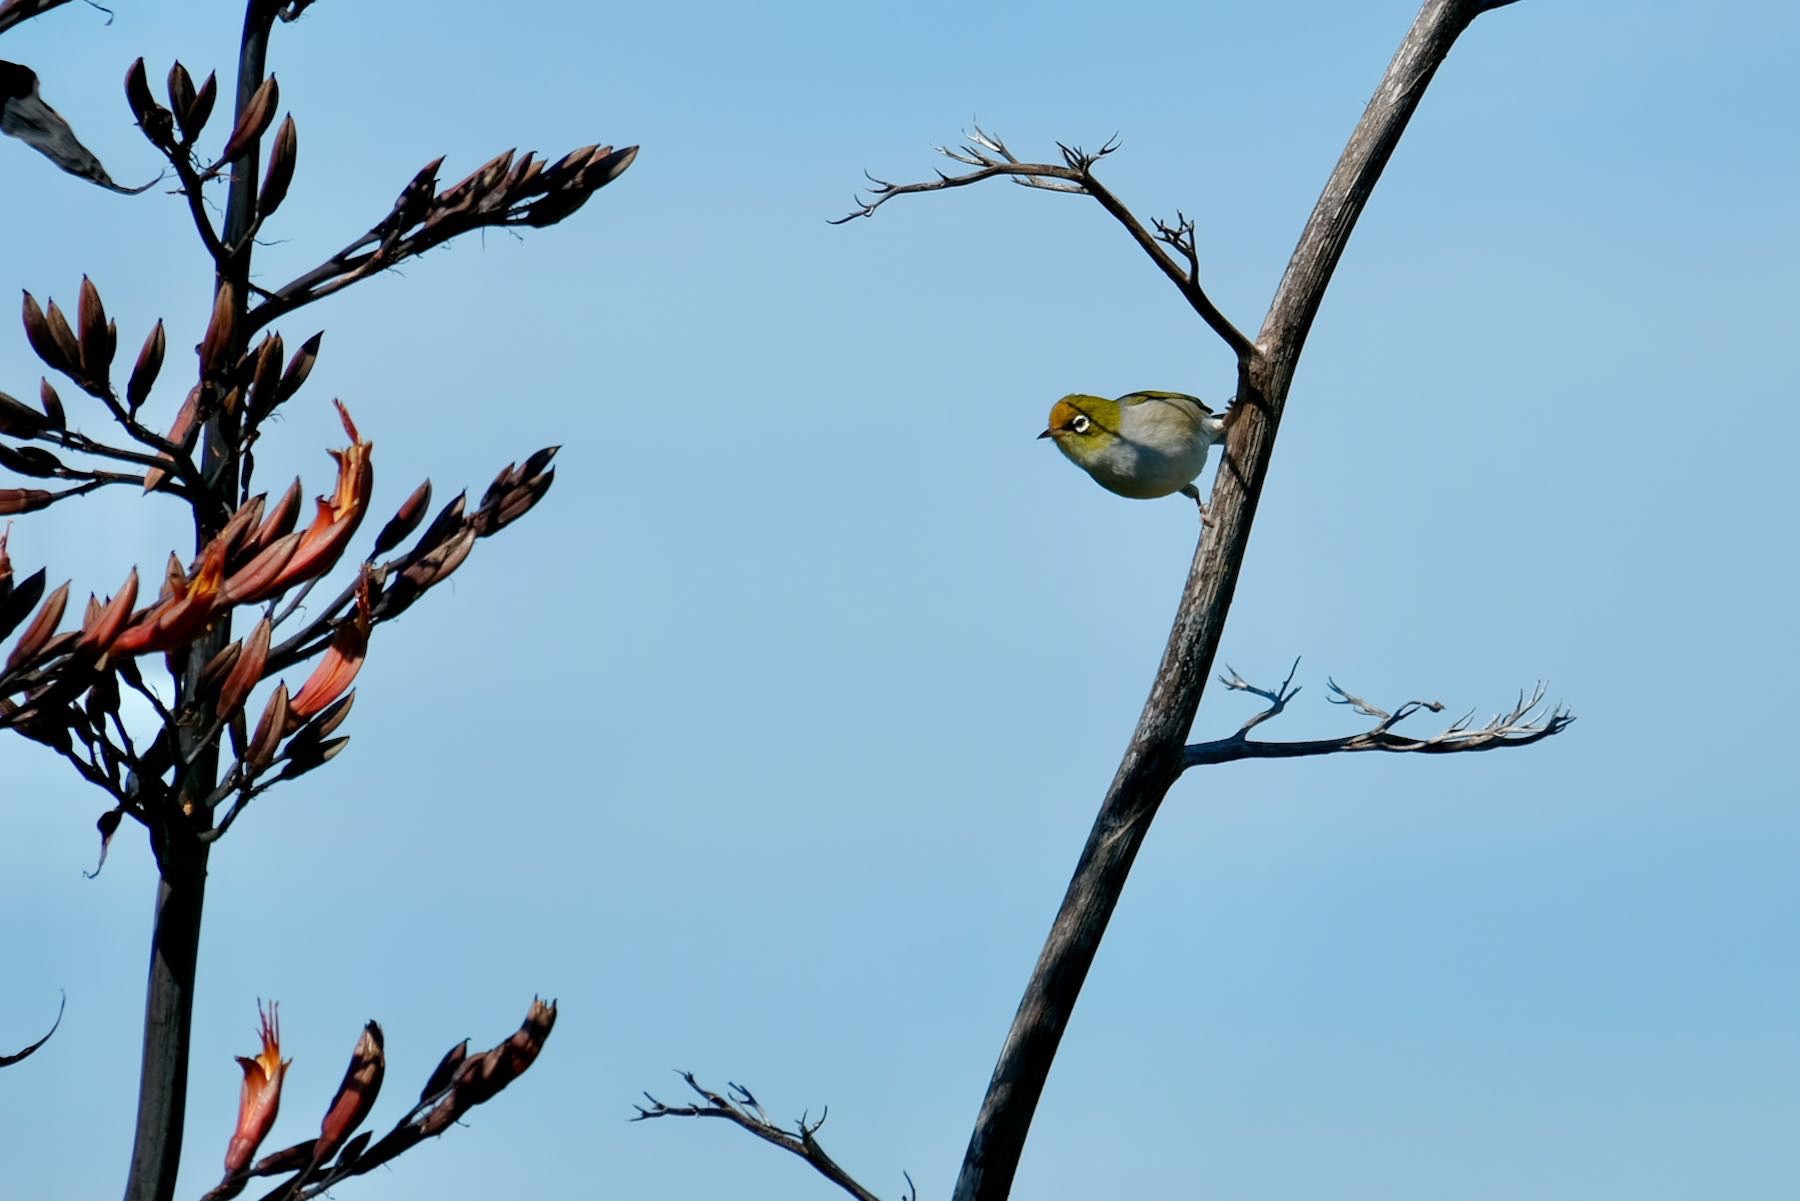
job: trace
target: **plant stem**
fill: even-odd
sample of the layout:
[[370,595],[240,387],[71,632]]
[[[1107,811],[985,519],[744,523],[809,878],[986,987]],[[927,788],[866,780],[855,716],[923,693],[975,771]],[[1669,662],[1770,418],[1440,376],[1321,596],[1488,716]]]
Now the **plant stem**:
[[[147,992],[137,1127],[124,1201],[173,1201],[182,1144],[193,1009],[209,844],[203,837],[211,823],[212,811],[200,802],[218,784],[217,746],[200,747],[215,722],[197,686],[203,667],[231,638],[228,615],[187,648],[180,670],[175,710],[186,719],[171,732],[187,769],[165,810],[150,815],[151,836],[160,872]],[[216,261],[215,292],[229,283],[237,296],[236,335],[224,362],[235,365],[242,357],[252,244],[247,235],[254,218],[260,138],[233,162],[223,242],[227,252]],[[200,466],[209,494],[192,497],[197,554],[236,509],[240,492],[235,416],[222,413],[215,403],[203,426]],[[238,66],[236,114],[240,115],[265,77],[268,40],[280,6],[272,0],[247,0]],[[215,398],[225,393],[218,380],[201,380]]]

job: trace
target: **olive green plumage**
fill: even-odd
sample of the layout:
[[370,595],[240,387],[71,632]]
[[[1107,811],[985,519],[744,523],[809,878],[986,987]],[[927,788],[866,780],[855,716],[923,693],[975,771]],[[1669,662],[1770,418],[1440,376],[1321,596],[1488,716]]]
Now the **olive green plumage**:
[[1048,426],[1038,437],[1053,439],[1059,450],[1105,489],[1129,498],[1148,499],[1181,493],[1201,503],[1193,481],[1204,468],[1210,446],[1222,437],[1228,422],[1195,397],[1172,391],[1135,391],[1111,400],[1082,394],[1067,395],[1052,406]]

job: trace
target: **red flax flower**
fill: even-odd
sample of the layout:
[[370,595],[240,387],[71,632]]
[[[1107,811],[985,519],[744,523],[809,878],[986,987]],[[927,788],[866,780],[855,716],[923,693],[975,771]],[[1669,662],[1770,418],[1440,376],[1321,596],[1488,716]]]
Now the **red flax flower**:
[[137,655],[153,651],[168,651],[184,646],[202,633],[228,604],[223,589],[226,545],[216,537],[203,551],[191,579],[186,576],[178,562],[171,560],[166,576],[163,596],[158,603],[134,616],[138,619],[105,648],[118,655]]
[[244,1072],[238,1119],[224,1161],[227,1176],[235,1175],[248,1167],[276,1119],[284,1077],[291,1060],[282,1061],[280,1054],[278,1009],[272,1002],[266,1011],[260,1006],[262,1051],[254,1058],[237,1057]]
[[290,701],[289,718],[296,724],[320,712],[344,694],[354,680],[366,656],[370,629],[372,624],[369,575],[366,567],[356,589],[356,607],[354,616],[338,626],[320,662]]
[[320,1136],[313,1147],[312,1165],[321,1165],[337,1152],[365,1121],[377,1098],[385,1073],[384,1039],[379,1023],[369,1020],[358,1040],[344,1078],[322,1122]]
[[265,600],[307,580],[321,576],[337,562],[365,515],[372,488],[371,443],[362,439],[345,405],[335,402],[351,445],[343,450],[327,451],[338,463],[338,480],[332,497],[318,497],[315,518],[305,531],[278,537],[270,533],[278,518],[287,520],[286,497],[257,536],[258,554],[232,577],[226,587],[233,603],[242,604]]
[[315,518],[280,577],[284,584],[293,584],[322,574],[335,564],[364,516],[372,490],[371,443],[362,439],[346,407],[339,400],[336,405],[351,445],[342,451],[328,451],[338,463],[338,480],[333,498],[318,498]]

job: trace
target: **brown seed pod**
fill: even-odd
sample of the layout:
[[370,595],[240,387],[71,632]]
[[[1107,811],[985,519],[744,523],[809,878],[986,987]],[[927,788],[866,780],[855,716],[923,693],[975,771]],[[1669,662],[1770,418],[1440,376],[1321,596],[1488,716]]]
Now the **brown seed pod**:
[[271,75],[261,84],[245,106],[220,156],[220,164],[230,163],[245,153],[266,131],[272,122],[279,103],[279,90],[275,76]]
[[258,196],[257,211],[259,216],[265,218],[275,211],[286,196],[294,174],[297,151],[297,130],[290,114],[285,117],[277,131],[270,155],[267,172]]
[[163,324],[160,318],[144,343],[127,384],[127,404],[133,415],[141,407],[161,369],[166,347],[166,341]]
[[22,318],[28,341],[34,351],[52,370],[68,374],[76,364],[75,360],[65,355],[51,329],[47,316],[31,293],[27,290],[23,295]]

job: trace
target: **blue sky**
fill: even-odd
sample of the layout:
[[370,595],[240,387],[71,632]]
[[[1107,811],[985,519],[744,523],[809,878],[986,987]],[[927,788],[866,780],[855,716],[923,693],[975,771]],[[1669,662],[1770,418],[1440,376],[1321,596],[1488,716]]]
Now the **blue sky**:
[[[1122,136],[1103,178],[1142,215],[1194,215],[1210,291],[1241,326],[1255,328],[1316,192],[1413,12],[1410,4],[742,6],[533,6],[530,21],[496,21],[489,6],[321,3],[278,34],[271,60],[300,131],[299,172],[259,269],[279,283],[367,229],[419,165],[442,153],[451,179],[502,149],[641,142],[638,164],[562,228],[465,242],[282,322],[289,343],[326,328],[319,368],[259,456],[265,484],[326,487],[340,396],[374,442],[379,507],[430,475],[443,497],[546,443],[565,445],[550,499],[374,643],[340,759],[255,805],[214,855],[200,985],[184,1196],[216,1179],[260,997],[280,998],[291,1071],[277,1141],[309,1135],[367,1017],[387,1027],[390,1123],[448,1044],[502,1038],[537,991],[561,998],[562,1021],[532,1074],[445,1139],[338,1193],[363,1199],[488,1195],[835,1197],[802,1165],[721,1125],[625,1124],[638,1089],[679,1096],[674,1066],[749,1084],[779,1117],[830,1104],[827,1148],[878,1192],[946,1196],[1001,1037],[1152,674],[1194,539],[1192,506],[1106,495],[1031,436],[1062,392],[1173,388],[1224,398],[1230,357],[1095,204],[998,185],[896,202],[871,221],[833,228],[861,174],[920,179],[974,116],[1029,158]],[[1800,1173],[1800,975],[1791,953],[1800,835],[1791,779],[1796,442],[1794,61],[1800,21],[1786,5],[1587,7],[1528,0],[1477,22],[1440,73],[1350,244],[1303,359],[1221,658],[1268,684],[1299,654],[1304,693],[1268,735],[1300,738],[1353,728],[1321,699],[1328,673],[1368,698],[1494,709],[1540,677],[1581,716],[1568,734],[1531,750],[1447,759],[1362,756],[1195,771],[1175,788],[1134,874],[1049,1081],[1015,1195],[1371,1199],[1786,1197]],[[49,756],[7,739],[0,863],[0,1045],[33,1039],[68,990],[63,1031],[0,1081],[13,1196],[106,1196],[128,1158],[153,865],[135,837],[89,882],[99,803]],[[5,283],[68,302],[92,273],[130,348],[163,316],[174,365],[202,331],[209,280],[178,200],[85,188],[4,141]],[[118,87],[129,61],[227,67],[241,8],[200,0],[183,6],[66,7],[5,39],[121,183],[155,174]],[[174,506],[105,495],[16,523],[12,556],[98,591],[186,546]],[[39,371],[20,333],[0,334],[0,389],[29,396]],[[1232,730],[1251,706],[1214,689],[1197,732]]]

